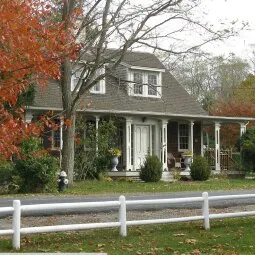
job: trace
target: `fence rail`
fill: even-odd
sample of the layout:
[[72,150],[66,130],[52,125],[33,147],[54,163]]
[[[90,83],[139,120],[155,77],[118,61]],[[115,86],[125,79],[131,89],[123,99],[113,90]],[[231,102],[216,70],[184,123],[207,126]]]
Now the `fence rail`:
[[[119,227],[121,236],[127,236],[127,226],[170,223],[180,222],[197,221],[202,220],[204,227],[206,230],[210,229],[210,219],[218,219],[234,217],[255,216],[255,211],[250,211],[230,213],[209,214],[209,201],[222,200],[238,199],[251,198],[255,198],[255,194],[220,196],[213,196],[209,197],[207,192],[203,192],[201,197],[178,198],[168,199],[138,200],[129,200],[128,202],[124,196],[120,196],[118,201],[92,202],[66,203],[41,204],[27,205],[21,205],[20,200],[13,200],[13,207],[6,207],[0,208],[0,213],[3,212],[13,216],[12,221],[12,229],[0,230],[0,235],[12,235],[12,245],[14,249],[19,250],[20,248],[20,240],[21,234],[27,234],[47,232],[73,231],[91,229],[102,228]],[[31,227],[21,228],[21,217],[23,212],[44,211],[59,209],[69,209],[92,208],[105,208],[112,207],[119,209],[119,221],[115,222],[109,222],[81,224],[60,225]],[[158,204],[172,204],[189,203],[191,202],[201,202],[202,214],[194,216],[162,219],[135,220],[129,221],[127,219],[127,206],[132,205],[142,205],[149,204],[153,205]]]

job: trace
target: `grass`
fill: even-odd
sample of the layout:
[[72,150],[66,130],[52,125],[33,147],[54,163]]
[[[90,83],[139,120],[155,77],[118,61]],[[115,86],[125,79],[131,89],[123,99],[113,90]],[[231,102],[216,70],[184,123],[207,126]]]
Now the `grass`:
[[[76,196],[81,195],[99,195],[106,194],[104,195],[117,194],[147,193],[152,192],[152,193],[159,192],[174,192],[197,191],[209,191],[232,190],[240,190],[255,189],[255,179],[209,179],[209,180],[200,182],[198,181],[182,181],[171,183],[162,182],[152,183],[135,182],[121,181],[78,181],[74,183],[74,185],[63,192],[59,193],[44,193],[44,195],[71,195]],[[0,195],[0,197],[14,197],[31,196],[31,194],[8,194]]]
[[[254,232],[255,218],[251,218],[228,219],[211,221],[211,230],[207,231],[203,230],[201,222],[170,224],[133,227],[128,227],[128,236],[124,238],[119,236],[118,229],[106,229],[75,232],[58,233],[53,234],[23,235],[22,237],[21,252],[105,252],[109,255],[163,255],[167,254],[184,255],[199,255],[203,254],[210,255],[255,255]],[[11,245],[11,240],[0,238],[0,252],[13,252]]]
[[80,195],[101,194],[124,194],[131,193],[162,192],[171,192],[194,191],[205,191],[228,190],[234,190],[255,189],[255,180],[247,179],[211,179],[203,182],[195,182],[193,181],[169,183],[162,182],[154,183],[143,183],[135,182],[115,181],[110,182],[102,181],[87,181],[75,182],[72,188],[69,188],[64,194]]

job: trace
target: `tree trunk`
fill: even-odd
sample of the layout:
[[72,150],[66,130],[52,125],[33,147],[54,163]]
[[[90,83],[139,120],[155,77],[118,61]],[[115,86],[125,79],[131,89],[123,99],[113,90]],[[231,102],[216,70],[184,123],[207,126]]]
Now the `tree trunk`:
[[75,122],[76,116],[75,109],[72,105],[73,101],[71,89],[71,80],[72,68],[70,59],[66,59],[61,65],[61,82],[62,98],[63,110],[64,120],[71,120],[71,124],[63,126],[63,146],[62,150],[61,169],[67,173],[69,181],[69,185],[73,185],[73,180],[74,158],[74,152],[75,130]]
[[69,181],[69,185],[72,185],[73,183],[73,179],[74,159],[74,152],[75,132],[75,122],[76,114],[74,113],[70,113],[72,114],[66,114],[66,117],[72,121],[72,124],[68,126],[63,129],[63,141],[62,158],[61,167],[62,165],[62,170],[66,172],[68,176]]

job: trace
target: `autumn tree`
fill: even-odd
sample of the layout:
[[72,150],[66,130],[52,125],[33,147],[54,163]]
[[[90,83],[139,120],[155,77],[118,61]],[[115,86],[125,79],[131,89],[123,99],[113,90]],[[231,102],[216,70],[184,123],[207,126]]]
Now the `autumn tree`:
[[0,153],[3,158],[7,158],[12,154],[18,152],[17,144],[31,135],[37,135],[40,131],[36,125],[25,123],[23,119],[24,111],[21,107],[15,107],[20,94],[26,91],[31,84],[43,87],[48,79],[56,79],[60,77],[59,65],[63,57],[63,53],[68,54],[71,46],[66,47],[66,37],[61,23],[57,24],[53,23],[51,17],[51,6],[46,1],[34,0],[0,0],[0,36],[1,40],[0,45],[0,138]]
[[[213,105],[212,105],[210,113],[212,115],[220,116],[237,117],[251,117],[255,118],[255,104],[251,102],[247,101],[240,101],[242,100],[237,101],[234,97],[230,100],[225,102],[219,102]],[[221,128],[221,142],[222,146],[229,147],[234,147],[236,144],[236,142],[240,135],[240,125],[238,124],[223,124]],[[250,122],[248,126],[250,127],[254,127],[255,126],[255,122]]]
[[[66,30],[81,44],[80,56],[74,62],[69,58],[65,58],[61,65],[61,76],[60,85],[62,93],[62,100],[64,117],[71,120],[72,125],[67,127],[63,132],[62,167],[64,171],[68,172],[68,177],[71,184],[73,179],[74,151],[75,123],[75,113],[79,105],[79,101],[84,94],[99,81],[104,78],[105,74],[97,74],[98,70],[107,64],[111,66],[110,70],[114,71],[128,50],[147,47],[155,51],[164,51],[170,54],[179,54],[196,51],[199,47],[211,41],[219,39],[223,39],[233,34],[234,30],[226,25],[220,30],[209,24],[200,16],[196,12],[200,4],[199,0],[159,0],[144,1],[140,4],[134,1],[122,0],[101,0],[93,1],[71,0],[66,0],[56,3],[59,10],[62,10],[62,21]],[[72,75],[76,75],[79,80],[74,89],[71,91],[71,79]],[[196,38],[193,45],[186,45],[186,35]],[[75,24],[76,26],[72,32],[70,32],[70,24]],[[70,42],[74,39],[70,36]],[[111,47],[116,49],[109,51]],[[82,10],[79,14],[79,9]]]

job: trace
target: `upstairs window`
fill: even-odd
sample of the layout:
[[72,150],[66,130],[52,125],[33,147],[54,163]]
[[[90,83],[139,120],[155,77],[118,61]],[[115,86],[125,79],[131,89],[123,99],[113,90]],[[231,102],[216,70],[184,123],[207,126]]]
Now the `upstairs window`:
[[[105,79],[103,78],[94,85],[90,90],[91,93],[100,94],[105,94]],[[82,71],[77,71],[72,75],[71,82],[71,91],[73,91],[76,87],[79,82],[80,82],[80,87],[82,82],[82,81],[79,80],[83,78],[81,77]],[[100,68],[96,73],[96,77],[97,77],[105,72],[105,68]],[[76,89],[79,90],[79,88]]]
[[161,84],[161,72],[156,72],[137,70],[132,70],[130,74],[130,79],[133,83],[130,83],[129,95],[147,97],[157,97],[157,98],[161,97],[161,93],[162,89]]
[[142,95],[143,93],[143,77],[142,73],[134,72],[133,76],[134,86],[134,94],[137,94]]
[[158,76],[155,74],[148,74],[148,95],[153,96],[157,96],[157,92],[158,80]]
[[[102,79],[95,84],[90,90],[91,93],[98,94],[105,94],[105,78]],[[101,67],[103,68],[98,69],[96,73],[96,77],[98,77],[100,75],[105,74],[105,67]]]
[[[81,71],[77,71],[72,75],[71,80],[71,91],[75,91],[74,90],[79,82],[81,77]],[[80,88],[76,89],[79,90],[79,89]]]

